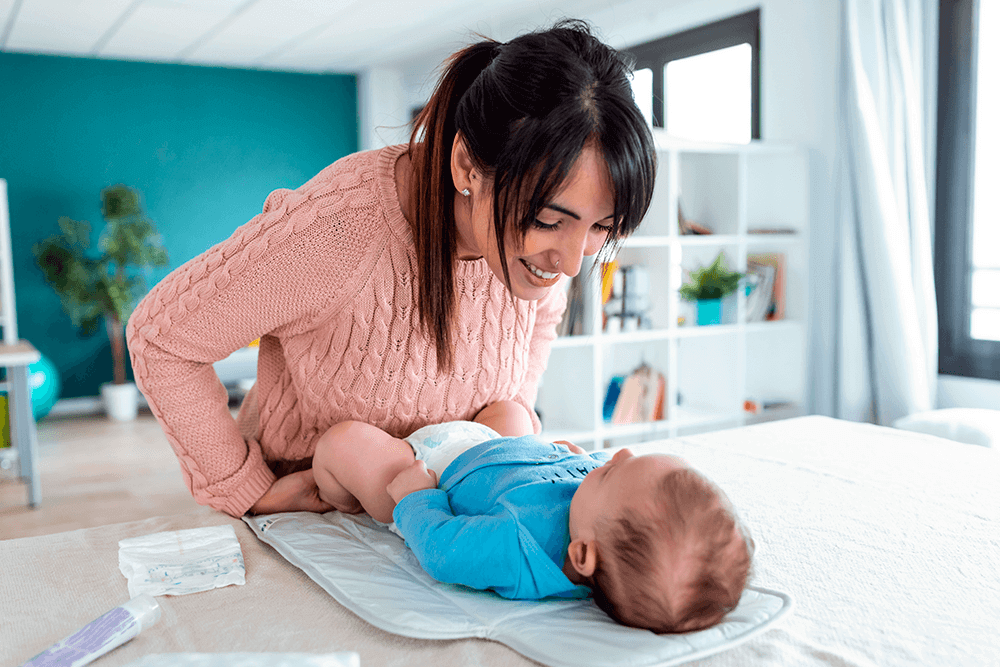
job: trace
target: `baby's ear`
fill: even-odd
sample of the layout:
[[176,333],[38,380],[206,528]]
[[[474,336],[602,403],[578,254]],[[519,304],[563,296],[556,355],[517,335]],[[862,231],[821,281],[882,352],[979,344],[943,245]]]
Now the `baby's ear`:
[[573,568],[580,575],[587,578],[591,577],[596,569],[598,558],[598,549],[596,540],[592,540],[576,539],[571,542],[568,549],[568,555]]

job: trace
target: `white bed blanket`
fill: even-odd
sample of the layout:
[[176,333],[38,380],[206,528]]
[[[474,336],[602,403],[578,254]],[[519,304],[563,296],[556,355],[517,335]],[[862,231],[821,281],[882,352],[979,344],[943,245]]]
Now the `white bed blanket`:
[[797,608],[775,628],[737,648],[694,663],[716,667],[752,664],[856,667],[932,665],[1000,667],[1000,451],[894,429],[816,417],[803,418],[632,446],[635,453],[670,452],[685,458],[725,489],[747,524],[758,546],[751,583],[788,592]]
[[1000,451],[889,428],[816,417],[808,417],[685,438],[657,445],[684,457],[721,485],[739,510],[760,548],[755,558],[756,579],[793,595],[796,611],[761,642],[749,642],[753,657],[724,654],[707,664],[834,665],[840,667],[939,666],[1000,666]]
[[[805,418],[634,446],[636,453],[664,451],[683,455],[723,487],[741,512],[758,543],[752,583],[786,591],[795,599],[796,608],[775,627],[734,648],[689,664],[701,667],[787,666],[825,667],[1000,666],[1000,451],[914,433],[817,417]],[[158,624],[100,660],[102,667],[125,665],[145,655],[184,652],[358,652],[363,666],[400,667],[411,665],[526,667],[535,663],[502,644],[481,639],[425,640],[392,635],[363,621],[255,536],[243,522],[206,509],[199,512],[0,543],[0,665],[17,665],[128,598],[126,580],[118,569],[118,541],[160,531],[233,524],[246,560],[246,584],[161,601],[166,611]]]

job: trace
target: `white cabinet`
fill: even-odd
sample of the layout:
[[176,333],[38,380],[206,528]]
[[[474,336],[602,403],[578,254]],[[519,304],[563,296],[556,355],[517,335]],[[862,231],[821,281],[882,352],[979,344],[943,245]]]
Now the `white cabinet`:
[[[639,229],[621,248],[616,258],[620,266],[642,265],[649,279],[649,306],[640,329],[611,333],[603,326],[600,266],[583,282],[582,335],[562,336],[555,341],[536,404],[546,437],[570,440],[591,449],[735,426],[760,420],[788,417],[804,413],[807,374],[808,158],[804,149],[757,142],[741,146],[680,143],[656,134],[659,163],[653,203]],[[746,285],[723,300],[722,322],[716,325],[695,325],[694,305],[680,298],[677,292],[689,271],[711,264],[721,250],[730,268],[746,273],[749,258],[763,254],[780,257],[783,265],[783,312],[780,319],[750,322]],[[643,362],[665,376],[663,420],[633,424],[613,424],[603,418],[605,395],[612,378],[626,376]],[[710,229],[712,234],[688,235],[679,233],[678,206],[686,219]],[[746,400],[763,409],[755,414],[744,409]]]
[[0,384],[0,388],[6,395],[6,405],[0,405],[0,409],[9,411],[3,418],[9,418],[10,438],[14,448],[0,448],[0,469],[13,468],[16,461],[20,477],[28,486],[28,505],[36,508],[41,502],[40,476],[38,466],[38,447],[36,427],[31,399],[31,390],[28,366],[40,360],[40,354],[28,341],[20,339],[17,332],[17,317],[13,279],[13,261],[6,179],[0,179],[0,368],[4,369],[5,379]]

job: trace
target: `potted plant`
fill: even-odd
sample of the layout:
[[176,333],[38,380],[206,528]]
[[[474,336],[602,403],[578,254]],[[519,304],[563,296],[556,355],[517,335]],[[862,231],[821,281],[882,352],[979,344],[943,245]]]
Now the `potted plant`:
[[61,232],[36,244],[33,249],[38,266],[59,296],[63,307],[75,325],[87,336],[95,332],[102,318],[110,341],[114,363],[113,382],[101,385],[101,396],[108,415],[117,420],[135,419],[138,397],[135,384],[126,381],[126,358],[124,327],[139,299],[147,291],[143,274],[153,267],[168,265],[167,253],[153,223],[146,217],[136,191],[124,185],[114,185],[101,191],[102,214],[106,224],[100,236],[97,253],[89,252],[91,230],[89,222],[62,217],[58,221]]
[[724,255],[721,251],[709,267],[701,267],[691,272],[688,281],[683,284],[679,291],[681,297],[697,304],[697,325],[721,324],[722,299],[736,290],[744,274],[728,270]]

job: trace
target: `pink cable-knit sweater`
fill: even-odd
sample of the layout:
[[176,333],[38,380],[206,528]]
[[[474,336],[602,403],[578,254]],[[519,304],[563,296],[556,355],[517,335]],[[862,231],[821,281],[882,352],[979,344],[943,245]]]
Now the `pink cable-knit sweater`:
[[[343,420],[361,420],[401,438],[429,423],[473,418],[480,409],[499,400],[514,399],[529,408],[537,433],[539,422],[531,407],[567,299],[558,287],[538,302],[514,300],[483,259],[457,262],[456,275],[458,302],[452,372],[437,372],[435,346],[419,327],[416,309],[416,262],[411,230],[400,210],[394,176],[395,162],[406,146],[393,147],[355,154],[335,162],[297,190],[280,189],[270,194],[261,213],[226,240],[173,271],[144,298],[128,322],[127,333],[135,378],[179,459],[187,485],[197,501],[236,516],[244,514],[277,479],[268,464],[311,458],[318,438],[332,425]],[[235,420],[227,407],[227,395],[211,364],[260,337],[257,381]]]

